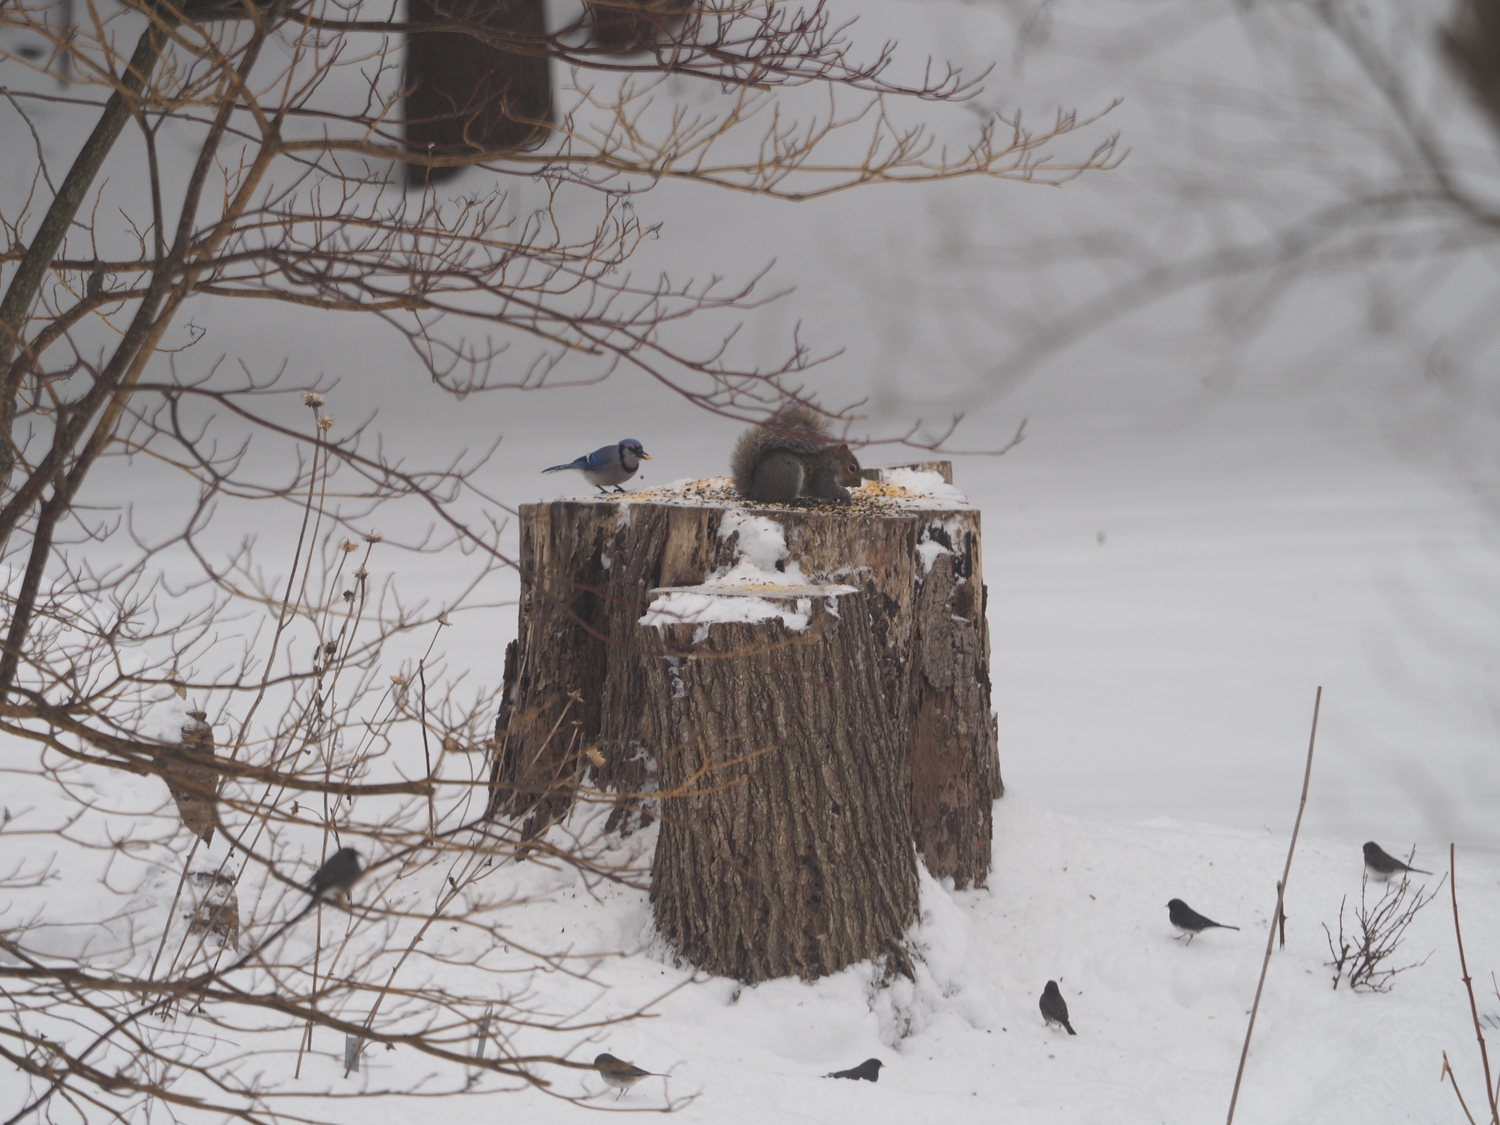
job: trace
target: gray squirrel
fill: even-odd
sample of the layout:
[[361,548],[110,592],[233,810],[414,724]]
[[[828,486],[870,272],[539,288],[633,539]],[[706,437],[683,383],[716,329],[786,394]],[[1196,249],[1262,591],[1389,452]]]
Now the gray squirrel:
[[849,501],[848,487],[862,483],[861,465],[845,443],[831,443],[825,418],[810,408],[796,405],[777,414],[766,425],[753,427],[739,437],[730,462],[735,488],[744,498],[761,503],[790,503],[803,496],[824,500]]

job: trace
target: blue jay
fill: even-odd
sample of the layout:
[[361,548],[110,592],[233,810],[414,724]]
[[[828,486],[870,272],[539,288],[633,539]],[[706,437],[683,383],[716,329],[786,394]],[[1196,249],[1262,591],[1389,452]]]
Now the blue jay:
[[612,485],[617,492],[625,491],[621,485],[636,473],[641,459],[651,459],[638,440],[626,439],[615,445],[604,446],[567,464],[552,466],[542,471],[548,473],[573,469],[581,471],[588,482],[605,492]]

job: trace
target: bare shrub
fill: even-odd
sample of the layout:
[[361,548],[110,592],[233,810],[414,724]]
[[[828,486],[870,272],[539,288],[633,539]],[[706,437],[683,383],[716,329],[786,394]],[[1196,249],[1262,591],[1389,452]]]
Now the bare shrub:
[[1323,924],[1332,959],[1334,990],[1344,980],[1353,991],[1388,992],[1398,974],[1425,964],[1431,954],[1419,961],[1396,965],[1394,960],[1409,928],[1419,912],[1434,898],[1443,884],[1443,878],[1431,892],[1424,886],[1412,887],[1409,872],[1386,884],[1379,898],[1372,905],[1368,900],[1370,879],[1367,871],[1363,877],[1359,904],[1346,936],[1345,917],[1347,898],[1341,900],[1337,937]]

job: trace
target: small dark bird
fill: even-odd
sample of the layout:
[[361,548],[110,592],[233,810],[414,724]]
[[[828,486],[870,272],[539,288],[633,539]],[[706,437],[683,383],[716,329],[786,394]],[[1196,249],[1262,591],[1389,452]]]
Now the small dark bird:
[[362,871],[357,852],[352,847],[345,847],[333,854],[316,872],[306,887],[314,903],[338,895],[348,890],[361,877]]
[[872,1082],[877,1082],[880,1069],[883,1065],[882,1061],[877,1058],[871,1058],[856,1067],[827,1074],[823,1077],[856,1080],[866,1080]]
[[1193,937],[1207,928],[1224,928],[1238,931],[1239,927],[1222,924],[1211,920],[1188,907],[1182,900],[1175,898],[1168,903],[1170,922],[1181,932],[1188,935],[1188,945]]
[[1048,1026],[1059,1025],[1066,1029],[1069,1035],[1077,1035],[1070,1023],[1067,1006],[1055,981],[1049,979],[1040,998],[1039,1008]]
[[1385,852],[1375,841],[1367,841],[1363,847],[1365,866],[1371,874],[1382,881],[1388,880],[1398,872],[1406,872],[1431,875],[1432,872],[1411,867]]
[[627,1090],[647,1076],[660,1076],[644,1070],[609,1053],[601,1053],[594,1059],[594,1066],[606,1083],[619,1088],[617,1099]]

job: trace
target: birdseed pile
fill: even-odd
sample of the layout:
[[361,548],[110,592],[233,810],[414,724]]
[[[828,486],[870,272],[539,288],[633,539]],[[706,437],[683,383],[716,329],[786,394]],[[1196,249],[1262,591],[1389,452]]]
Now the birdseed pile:
[[758,503],[744,499],[734,488],[728,477],[717,477],[675,482],[659,487],[626,494],[600,495],[601,500],[631,501],[713,507],[735,507],[755,511],[798,510],[826,511],[855,516],[883,516],[910,509],[968,507],[967,499],[957,489],[943,481],[937,473],[897,470],[892,473],[894,479],[880,482],[869,481],[850,489],[851,498],[848,502],[819,500],[809,497],[800,498],[795,504]]

